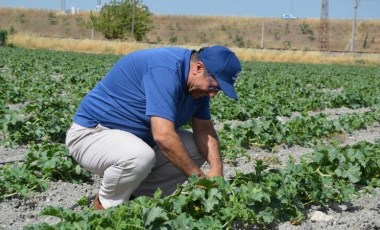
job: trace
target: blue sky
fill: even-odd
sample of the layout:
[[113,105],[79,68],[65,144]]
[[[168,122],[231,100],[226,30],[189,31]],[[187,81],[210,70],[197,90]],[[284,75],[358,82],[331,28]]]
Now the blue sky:
[[[321,0],[143,0],[143,4],[147,5],[150,11],[155,14],[195,15],[233,16],[256,17],[281,17],[282,14],[291,13],[296,17],[301,18],[320,18]],[[21,7],[45,9],[60,9],[61,5],[61,0],[0,0],[0,7]],[[354,0],[329,0],[329,17],[339,19],[352,19],[354,14]],[[357,19],[380,19],[380,0],[361,0],[357,12]],[[73,6],[82,10],[95,10],[97,0],[66,0],[66,8],[70,10]],[[102,0],[102,3],[108,3],[110,0]]]

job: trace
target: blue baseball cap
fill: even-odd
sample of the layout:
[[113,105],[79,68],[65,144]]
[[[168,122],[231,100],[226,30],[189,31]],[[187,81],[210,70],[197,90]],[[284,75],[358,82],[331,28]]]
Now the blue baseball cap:
[[222,91],[229,97],[233,99],[237,100],[238,98],[236,91],[233,85],[237,78],[237,77],[241,70],[241,65],[239,60],[233,52],[227,48],[223,46],[210,46],[212,47],[207,47],[200,51],[199,56],[200,59],[203,63],[208,72],[213,75],[216,79]]

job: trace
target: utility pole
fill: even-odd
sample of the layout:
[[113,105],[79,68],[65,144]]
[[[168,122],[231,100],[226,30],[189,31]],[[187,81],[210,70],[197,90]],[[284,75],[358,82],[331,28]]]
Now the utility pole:
[[319,32],[320,50],[323,51],[327,51],[329,46],[329,13],[328,0],[322,0],[321,7],[320,29]]
[[264,47],[264,29],[265,25],[263,20],[262,25],[261,40],[261,49],[265,48]]
[[61,9],[64,13],[66,10],[65,0],[61,0]]
[[135,0],[131,0],[133,1],[132,16],[132,23],[131,34],[133,40],[134,38],[134,31],[135,17]]
[[291,3],[290,14],[293,15],[293,0],[291,0]]
[[96,8],[97,12],[100,12],[101,8],[101,0],[97,0],[97,3]]
[[354,51],[355,43],[355,37],[356,23],[357,9],[359,5],[360,1],[361,0],[354,0],[354,15],[352,25],[352,33],[351,38],[350,51],[352,52]]
[[90,19],[91,21],[91,40],[93,40],[94,36],[94,24],[92,16]]

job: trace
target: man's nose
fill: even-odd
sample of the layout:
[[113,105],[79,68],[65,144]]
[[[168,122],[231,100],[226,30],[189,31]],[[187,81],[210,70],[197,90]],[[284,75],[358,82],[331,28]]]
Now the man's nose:
[[219,92],[215,91],[210,91],[209,94],[210,99],[211,98],[215,97],[215,95]]

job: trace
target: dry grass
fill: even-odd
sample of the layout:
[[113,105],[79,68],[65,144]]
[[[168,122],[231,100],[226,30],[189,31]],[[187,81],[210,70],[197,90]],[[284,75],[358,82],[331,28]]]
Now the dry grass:
[[248,61],[276,62],[302,63],[325,64],[348,64],[371,65],[380,65],[380,54],[367,54],[345,53],[334,53],[314,51],[291,51],[283,50],[285,51],[271,50],[264,50],[246,49],[236,48],[234,50],[242,61]]
[[[40,37],[30,34],[17,34],[9,37],[9,42],[19,47],[35,49],[48,49],[66,51],[72,51],[92,53],[104,53],[122,55],[137,50],[161,46],[144,43],[113,41],[95,40],[83,39],[57,38]],[[329,63],[342,64],[355,64],[376,65],[380,65],[380,54],[362,54],[340,53],[330,53],[314,51],[288,51],[266,50],[246,48],[232,48],[231,48],[242,61],[280,62],[306,63],[325,64]],[[196,49],[200,48],[200,46],[194,46],[186,45],[187,48]]]
[[98,40],[83,39],[61,38],[56,38],[40,37],[30,34],[17,34],[9,37],[9,43],[19,47],[34,49],[47,49],[65,51],[73,51],[91,53],[96,53],[121,54],[126,54],[136,50],[147,48],[151,46],[143,43],[131,42],[112,41]]

